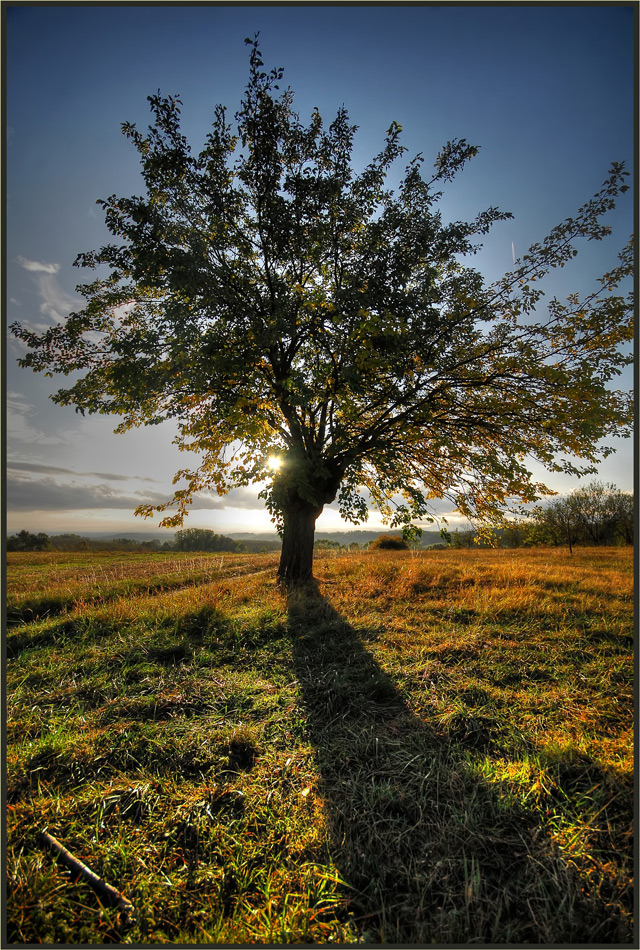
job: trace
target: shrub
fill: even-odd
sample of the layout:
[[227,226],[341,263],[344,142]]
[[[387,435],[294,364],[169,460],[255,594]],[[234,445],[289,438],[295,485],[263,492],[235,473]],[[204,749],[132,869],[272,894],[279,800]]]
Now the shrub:
[[369,549],[395,550],[409,550],[409,544],[399,535],[392,536],[382,534],[372,542]]

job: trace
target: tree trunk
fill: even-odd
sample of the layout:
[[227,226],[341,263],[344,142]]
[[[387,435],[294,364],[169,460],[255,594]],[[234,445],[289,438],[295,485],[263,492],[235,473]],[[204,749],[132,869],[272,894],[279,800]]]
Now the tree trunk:
[[301,585],[313,579],[313,555],[315,523],[323,508],[314,507],[303,503],[299,503],[283,511],[284,523],[283,542],[280,562],[277,577],[280,584],[287,586]]

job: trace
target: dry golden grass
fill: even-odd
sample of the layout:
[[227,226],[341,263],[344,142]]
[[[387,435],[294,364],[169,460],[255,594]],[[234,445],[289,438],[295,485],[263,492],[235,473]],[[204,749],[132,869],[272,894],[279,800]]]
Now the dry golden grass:
[[[383,552],[317,558],[318,592],[283,597],[273,585],[277,556],[62,555],[11,555],[8,575],[12,625],[8,635],[8,937],[16,942],[233,943],[389,942],[397,943],[612,943],[632,940],[633,572],[629,548],[562,550]],[[37,847],[36,832],[44,826],[135,902],[138,920],[130,925],[59,868]]]

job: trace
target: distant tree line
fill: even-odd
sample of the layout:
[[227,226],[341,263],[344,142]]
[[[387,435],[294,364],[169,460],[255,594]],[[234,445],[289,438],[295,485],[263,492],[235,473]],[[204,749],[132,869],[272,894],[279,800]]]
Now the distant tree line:
[[326,539],[319,539],[314,542],[314,551],[334,551],[339,553],[352,552],[363,550],[409,550],[411,546],[400,534],[394,535],[382,534],[376,538],[365,542],[361,544],[355,541],[348,543],[342,543],[334,540]]
[[[596,481],[565,496],[559,497],[532,512],[529,518],[496,527],[491,538],[472,527],[455,530],[448,535],[447,542],[426,545],[431,550],[496,546],[514,548],[537,545],[568,546],[571,552],[576,545],[629,545],[634,543],[634,499],[631,493],[621,491],[614,485]],[[48,535],[42,532],[36,534],[23,530],[7,539],[7,551],[124,551],[139,552],[166,551],[219,553],[264,553],[280,549],[280,541],[259,539],[238,541],[207,529],[190,528],[176,532],[172,539],[162,542],[156,539],[141,541],[125,537],[106,540],[91,539],[75,534]],[[316,539],[313,550],[342,552],[364,550],[407,550],[418,546],[418,538],[406,540],[399,535],[383,535],[362,544],[325,539]]]
[[280,549],[280,542],[265,540],[238,541],[207,529],[190,528],[176,532],[172,538],[164,542],[154,539],[142,541],[124,537],[109,539],[93,539],[71,533],[50,536],[45,533],[33,533],[23,530],[7,538],[7,551],[50,551],[83,552],[116,551],[144,553],[159,551],[247,553],[261,553]]
[[[629,545],[634,543],[634,501],[633,494],[619,490],[615,485],[595,481],[564,496],[559,497],[535,510],[527,520],[515,521],[496,529],[493,533],[498,546],[508,548],[538,545],[562,546],[566,544],[571,552],[576,545]],[[492,542],[471,527],[463,530],[456,529],[450,536],[451,545],[456,548],[489,546]]]
[[568,496],[556,499],[534,514],[533,530],[537,543],[545,543],[557,546],[565,543],[571,551],[576,544],[591,545],[634,544],[634,499],[631,493],[619,491],[614,484],[594,483],[574,491]]
[[243,543],[219,534],[207,529],[189,528],[175,532],[172,546],[174,550],[186,552],[218,552],[247,553],[247,548]]
[[34,534],[22,529],[17,535],[10,536],[7,540],[7,551],[31,551],[46,550],[50,548],[50,540],[48,535],[44,533]]
[[[245,539],[241,541],[217,534],[213,531],[208,529],[191,528],[177,531],[168,546],[169,550],[200,552],[253,553],[267,553],[271,551],[279,551],[281,547],[281,540],[259,539]],[[167,547],[166,541],[163,547]]]

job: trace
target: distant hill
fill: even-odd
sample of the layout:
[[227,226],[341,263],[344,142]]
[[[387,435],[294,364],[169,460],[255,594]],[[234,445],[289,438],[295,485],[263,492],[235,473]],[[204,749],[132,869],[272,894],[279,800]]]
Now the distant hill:
[[[107,532],[83,531],[79,536],[91,539],[108,541],[120,538],[125,538],[141,542],[157,540],[161,542],[172,541],[174,536],[175,531],[155,532],[151,532],[122,530],[118,532],[111,531]],[[58,532],[50,537],[59,536],[67,532]]]
[[[368,530],[352,530],[336,532],[327,532],[317,531],[315,536],[317,540],[331,540],[347,546],[351,543],[355,542],[361,545],[374,540],[382,534],[399,534],[400,530],[388,528],[374,531]],[[421,546],[427,546],[441,541],[439,532],[435,531],[424,531],[421,540]]]
[[[356,529],[351,530],[332,532],[316,531],[315,540],[330,540],[346,546],[354,542],[360,545],[367,543],[386,533],[391,534],[400,533],[392,529],[374,530],[363,530]],[[272,542],[279,548],[281,544],[276,532],[253,533],[249,532],[230,532],[228,537],[245,542],[262,543]],[[422,536],[421,541],[422,546],[427,546],[441,541],[439,531],[425,531]]]
[[272,534],[253,534],[249,533],[239,534],[228,534],[229,538],[241,542],[249,552],[258,553],[280,551],[282,543],[276,533]]
[[[119,532],[106,532],[86,531],[74,536],[100,542],[128,539],[138,543],[156,541],[162,543],[173,542],[175,531],[155,532],[133,531],[124,530]],[[248,551],[254,552],[271,551],[279,551],[281,547],[281,540],[275,531],[263,532],[248,532],[226,532],[225,537],[242,542]],[[316,540],[328,540],[347,546],[354,542],[362,545],[374,540],[382,534],[391,534],[400,533],[394,529],[370,530],[355,529],[335,532],[316,531]],[[424,531],[420,544],[425,547],[442,541],[438,531]],[[60,537],[60,533],[51,537]]]
[[273,541],[280,541],[276,531],[262,532],[227,532],[227,536],[236,540]]

